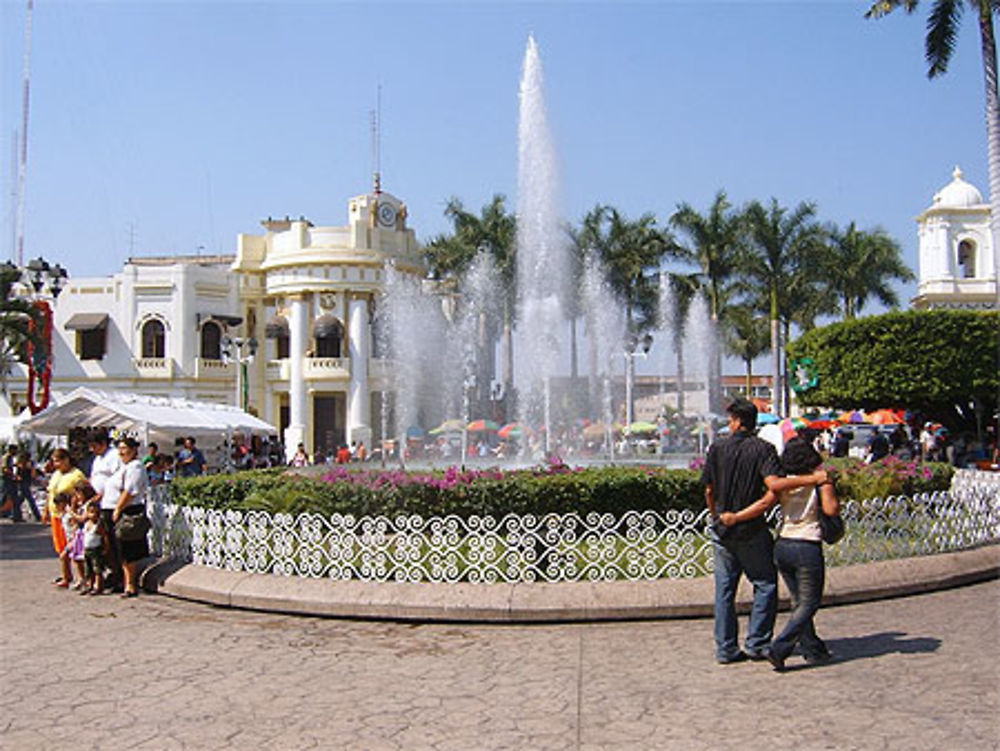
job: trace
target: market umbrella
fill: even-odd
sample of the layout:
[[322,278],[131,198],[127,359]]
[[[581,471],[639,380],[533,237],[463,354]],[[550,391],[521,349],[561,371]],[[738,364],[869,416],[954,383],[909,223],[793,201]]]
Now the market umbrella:
[[655,432],[657,429],[657,425],[646,421],[637,421],[630,424],[628,428],[629,433],[646,433]]
[[868,415],[868,421],[877,425],[890,425],[903,424],[905,421],[897,410],[887,409],[880,409]]
[[777,423],[781,431],[783,437],[786,442],[791,438],[795,436],[798,430],[808,427],[807,421],[799,417],[789,417]]
[[759,411],[757,415],[757,425],[761,426],[769,424],[774,424],[779,422],[781,418],[773,413],[767,412],[761,412]]
[[841,425],[838,420],[830,419],[817,419],[808,421],[807,427],[818,430],[825,430],[834,427]]
[[[582,432],[583,436],[590,439],[603,437],[607,431],[607,426],[603,423],[595,423],[585,427]],[[621,428],[616,424],[611,427],[612,432],[618,432]]]
[[407,428],[406,433],[406,437],[409,439],[419,439],[424,437],[426,433],[421,427],[414,425]]
[[471,432],[484,432],[497,431],[500,426],[494,421],[486,419],[480,419],[470,422],[467,427],[467,430]]
[[840,419],[845,422],[858,424],[866,422],[866,417],[864,413],[858,410],[851,411],[842,413]]
[[531,429],[517,422],[513,422],[502,426],[498,431],[498,436],[503,439],[517,439],[522,437],[526,434],[531,432]]
[[427,432],[431,435],[439,435],[448,432],[461,432],[465,425],[463,421],[458,419],[452,419],[450,420],[445,420],[442,424]]

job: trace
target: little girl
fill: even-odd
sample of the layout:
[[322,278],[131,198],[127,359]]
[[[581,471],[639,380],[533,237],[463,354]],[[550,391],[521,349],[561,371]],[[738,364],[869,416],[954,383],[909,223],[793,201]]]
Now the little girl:
[[86,520],[83,526],[83,532],[85,563],[85,587],[80,594],[103,595],[103,572],[105,564],[105,554],[110,546],[110,539],[101,519],[99,504],[91,500],[86,507]]
[[72,540],[72,526],[73,516],[69,508],[71,497],[69,493],[61,493],[53,498],[53,505],[63,530],[64,537],[67,541],[63,549],[59,551],[59,556],[62,574],[62,578],[54,583],[57,587],[68,588],[72,582],[71,560]]
[[86,510],[87,504],[97,493],[89,483],[81,483],[74,488],[71,493],[72,532],[67,528],[67,539],[69,540],[70,556],[75,565],[78,579],[74,589],[85,593],[87,588],[85,581],[85,562],[84,525],[87,519]]

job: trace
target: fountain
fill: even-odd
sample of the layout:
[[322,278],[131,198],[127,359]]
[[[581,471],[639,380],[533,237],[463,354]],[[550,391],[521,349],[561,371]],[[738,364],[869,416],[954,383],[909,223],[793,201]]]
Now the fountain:
[[[571,282],[571,246],[558,205],[559,188],[555,154],[544,102],[542,67],[537,43],[529,36],[524,57],[519,96],[517,228],[516,243],[518,300],[514,334],[514,412],[505,416],[534,429],[544,442],[529,454],[525,439],[520,462],[535,461],[555,450],[555,436],[585,418],[606,425],[601,453],[613,460],[612,425],[615,421],[613,382],[623,372],[624,311],[612,292],[597,258],[587,258],[579,290],[589,356],[589,380],[585,389],[574,383],[569,389],[553,390],[553,380],[568,370],[566,301]],[[386,300],[380,308],[379,336],[386,337],[381,347],[395,362],[393,400],[383,395],[382,424],[406,447],[407,431],[416,425],[426,430],[449,418],[468,425],[470,419],[494,417],[485,412],[496,405],[491,387],[497,377],[494,337],[500,326],[501,296],[498,271],[484,248],[460,280],[440,283],[419,280],[390,268],[386,275]],[[680,407],[684,408],[683,382],[697,381],[709,391],[714,335],[703,298],[693,302],[681,327],[688,350],[677,358]],[[661,276],[661,318],[656,341],[661,372],[668,372],[666,359],[680,348],[680,333],[667,275]],[[463,460],[468,448],[468,433],[462,428],[460,442]],[[484,413],[471,415],[473,403]],[[426,287],[438,284],[432,295]]]

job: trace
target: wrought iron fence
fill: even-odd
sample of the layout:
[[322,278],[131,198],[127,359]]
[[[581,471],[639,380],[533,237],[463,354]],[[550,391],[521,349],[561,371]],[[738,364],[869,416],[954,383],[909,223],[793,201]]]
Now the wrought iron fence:
[[[595,513],[467,517],[367,516],[302,514],[295,516],[254,511],[221,511],[171,505],[167,489],[155,488],[151,505],[153,550],[157,553],[220,569],[308,577],[372,581],[499,582],[634,580],[696,577],[712,573],[711,540],[706,531],[707,511],[631,511],[619,516]],[[959,550],[1000,540],[1000,475],[978,472],[958,473],[950,491],[842,503],[847,535],[838,545],[824,547],[828,565],[840,565]],[[768,519],[776,524],[779,513],[776,508]]]

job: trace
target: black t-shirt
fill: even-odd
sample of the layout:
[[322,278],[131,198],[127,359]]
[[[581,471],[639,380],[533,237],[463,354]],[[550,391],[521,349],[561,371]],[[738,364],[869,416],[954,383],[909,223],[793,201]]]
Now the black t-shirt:
[[[773,445],[743,430],[739,430],[731,436],[714,442],[710,447],[702,475],[702,483],[713,487],[716,514],[725,511],[737,512],[757,501],[766,493],[765,477],[780,475],[780,467],[776,451]],[[764,525],[763,516],[736,526],[737,530],[741,527],[758,527]]]

